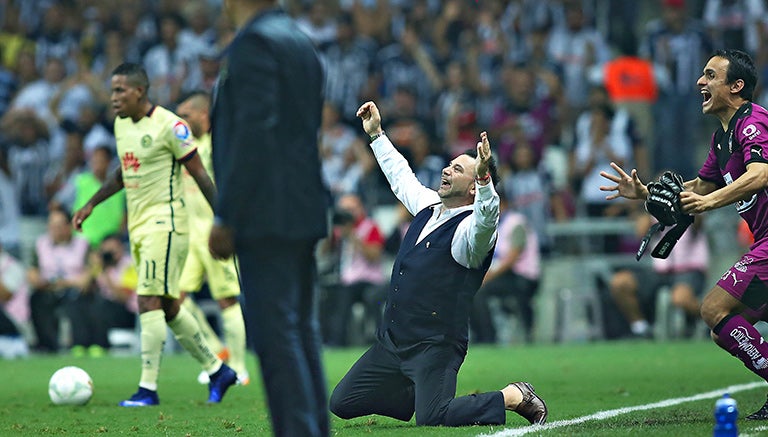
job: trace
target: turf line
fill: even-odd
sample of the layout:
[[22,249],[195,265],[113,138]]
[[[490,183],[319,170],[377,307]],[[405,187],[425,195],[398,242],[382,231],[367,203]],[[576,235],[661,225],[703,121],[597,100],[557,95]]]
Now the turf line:
[[668,399],[649,404],[620,408],[611,410],[601,411],[585,416],[570,419],[551,422],[541,426],[530,426],[519,428],[506,429],[492,434],[480,434],[480,436],[505,437],[514,437],[579,424],[593,420],[603,420],[632,412],[648,410],[668,407],[695,401],[718,398],[725,393],[735,393],[754,389],[760,387],[766,388],[765,381],[759,381],[745,384],[734,385],[719,389],[686,397]]

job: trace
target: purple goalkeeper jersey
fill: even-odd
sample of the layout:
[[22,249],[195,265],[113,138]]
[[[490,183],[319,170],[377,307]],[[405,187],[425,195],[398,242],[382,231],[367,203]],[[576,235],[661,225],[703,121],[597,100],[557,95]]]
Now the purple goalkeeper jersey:
[[[720,127],[713,135],[708,156],[698,175],[703,180],[714,183],[721,187],[729,184],[746,173],[746,166],[751,163],[768,163],[768,111],[760,105],[748,102],[741,106],[730,120],[727,131]],[[763,189],[748,199],[736,202],[736,209],[749,226],[755,238],[751,251],[762,257],[768,257],[768,190]]]

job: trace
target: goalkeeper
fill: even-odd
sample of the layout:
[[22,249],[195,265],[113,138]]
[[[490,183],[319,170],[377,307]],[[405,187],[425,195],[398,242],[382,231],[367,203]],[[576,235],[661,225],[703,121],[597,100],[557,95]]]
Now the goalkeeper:
[[[730,50],[718,50],[708,61],[697,83],[703,99],[702,106],[703,113],[715,116],[721,124],[712,137],[708,158],[695,179],[683,183],[681,192],[675,193],[674,183],[668,186],[644,185],[634,169],[628,174],[615,163],[610,164],[616,173],[600,172],[612,185],[600,186],[601,191],[611,192],[606,198],[610,200],[621,197],[646,200],[646,208],[661,221],[684,218],[688,214],[698,214],[732,204],[747,224],[755,237],[755,242],[746,254],[724,273],[702,301],[701,315],[711,330],[711,335],[716,344],[740,360],[752,372],[768,381],[768,344],[753,324],[765,317],[768,299],[768,110],[751,101],[757,81],[756,68],[751,58],[745,52]],[[754,420],[768,420],[768,401],[762,408],[745,418]]]

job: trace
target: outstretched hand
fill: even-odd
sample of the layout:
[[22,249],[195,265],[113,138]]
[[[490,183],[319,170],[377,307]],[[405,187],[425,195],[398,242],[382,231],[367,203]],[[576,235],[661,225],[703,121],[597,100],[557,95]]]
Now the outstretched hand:
[[357,117],[361,118],[364,131],[369,135],[377,134],[382,132],[381,125],[381,116],[375,103],[371,101],[363,103],[356,113]]
[[481,179],[486,177],[488,173],[489,165],[492,156],[490,146],[486,130],[480,133],[481,140],[477,144],[477,156],[475,160],[476,177]]
[[644,200],[648,197],[648,191],[646,185],[642,183],[637,174],[637,169],[632,169],[628,175],[620,166],[613,162],[609,163],[616,172],[616,174],[612,174],[601,170],[600,175],[605,178],[614,183],[616,185],[599,186],[600,191],[615,192],[606,196],[606,200],[613,200],[622,197],[629,199]]

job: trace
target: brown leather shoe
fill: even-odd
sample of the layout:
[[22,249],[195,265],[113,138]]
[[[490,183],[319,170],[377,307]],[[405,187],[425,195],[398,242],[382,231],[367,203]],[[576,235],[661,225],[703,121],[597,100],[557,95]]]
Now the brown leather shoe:
[[544,401],[536,394],[533,386],[526,382],[516,382],[509,384],[514,386],[520,390],[522,394],[522,400],[514,411],[526,419],[532,424],[542,425],[546,422],[548,414],[548,410]]

